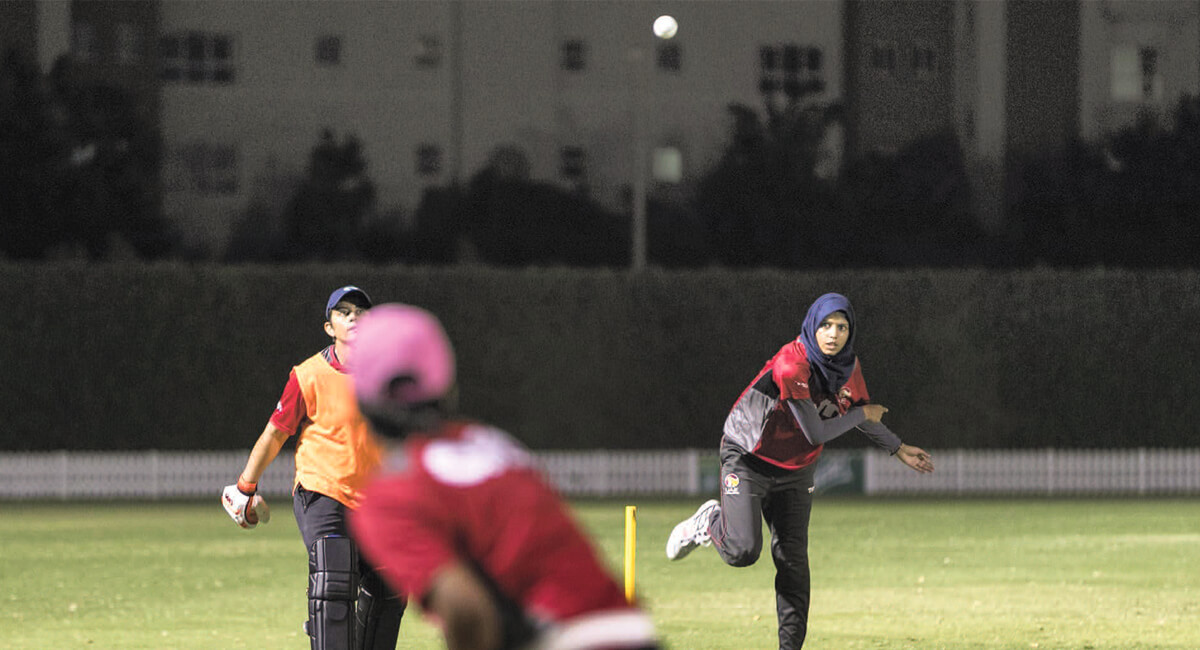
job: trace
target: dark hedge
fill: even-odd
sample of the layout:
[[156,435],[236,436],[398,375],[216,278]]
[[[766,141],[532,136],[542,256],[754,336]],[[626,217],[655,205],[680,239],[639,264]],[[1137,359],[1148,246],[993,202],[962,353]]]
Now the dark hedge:
[[[891,409],[885,421],[907,441],[929,448],[1194,447],[1200,403],[1189,397],[1197,374],[1191,364],[1200,345],[1200,276],[1197,272],[1053,271],[990,272],[981,270],[805,272],[749,271],[645,272],[545,269],[519,271],[361,266],[256,266],[0,264],[0,330],[6,341],[0,367],[0,450],[248,449],[266,422],[291,367],[327,344],[321,328],[325,297],[341,283],[360,284],[379,302],[404,300],[439,313],[458,348],[462,410],[508,429],[536,449],[716,447],[725,413],[746,383],[780,345],[795,336],[810,300],[827,291],[845,292],[856,305],[860,328],[856,344],[873,399]],[[865,439],[852,433],[834,446],[862,446]]]

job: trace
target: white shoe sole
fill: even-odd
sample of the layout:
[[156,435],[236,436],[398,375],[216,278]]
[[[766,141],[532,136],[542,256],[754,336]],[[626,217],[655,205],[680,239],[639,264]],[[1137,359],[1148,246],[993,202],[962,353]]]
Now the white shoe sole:
[[694,523],[694,519],[703,512],[719,504],[718,500],[709,500],[703,504],[689,517],[675,526],[668,538],[666,549],[666,556],[673,561],[682,559],[688,555],[696,548],[702,545],[702,542],[696,542],[694,538],[687,540],[683,539],[686,526]]

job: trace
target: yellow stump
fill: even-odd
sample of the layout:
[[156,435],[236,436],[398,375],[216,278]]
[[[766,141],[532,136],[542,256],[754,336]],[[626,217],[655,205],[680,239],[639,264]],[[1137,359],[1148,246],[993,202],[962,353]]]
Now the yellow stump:
[[625,540],[624,563],[624,583],[627,602],[632,603],[634,599],[635,587],[636,532],[637,520],[636,514],[637,510],[636,506],[625,506]]

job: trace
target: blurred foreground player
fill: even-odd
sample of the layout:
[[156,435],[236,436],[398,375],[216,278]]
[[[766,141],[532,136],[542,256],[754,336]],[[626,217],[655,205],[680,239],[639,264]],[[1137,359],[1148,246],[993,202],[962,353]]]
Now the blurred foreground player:
[[382,453],[356,403],[347,366],[353,353],[359,319],[372,305],[363,289],[347,285],[332,292],[325,306],[324,331],[332,338],[332,344],[293,368],[275,410],[252,450],[237,483],[224,488],[221,501],[233,520],[245,529],[256,526],[255,495],[259,479],[289,436],[297,435],[293,511],[309,556],[308,620],[305,626],[313,650],[394,650],[405,603],[390,593],[377,573],[361,558],[347,531],[346,513],[359,505],[360,491],[370,474],[378,468]]
[[666,554],[670,560],[680,560],[700,545],[712,545],[730,566],[743,567],[756,563],[762,549],[762,520],[768,524],[771,534],[771,553],[776,569],[776,592],[779,646],[782,650],[797,650],[806,638],[810,593],[808,531],[813,499],[815,467],[825,443],[857,427],[877,445],[920,474],[935,470],[928,452],[902,442],[881,420],[888,409],[870,402],[860,364],[854,350],[857,323],[849,300],[837,292],[820,295],[808,309],[799,336],[781,347],[742,392],[725,420],[720,450],[722,488],[721,501],[711,500],[674,528],[667,541]]
[[374,308],[361,322],[355,366],[355,393],[376,434],[399,444],[390,449],[379,472],[364,492],[362,504],[350,517],[351,531],[361,548],[393,588],[418,603],[443,632],[449,650],[535,649],[550,650],[657,649],[652,620],[642,611],[626,602],[622,588],[610,575],[556,493],[544,482],[530,454],[506,433],[486,424],[451,418],[455,368],[452,348],[437,318],[412,306],[387,305]]

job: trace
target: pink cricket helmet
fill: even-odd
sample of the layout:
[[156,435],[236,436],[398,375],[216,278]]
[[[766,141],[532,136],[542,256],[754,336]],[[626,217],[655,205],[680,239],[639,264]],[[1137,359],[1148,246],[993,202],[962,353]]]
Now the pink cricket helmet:
[[392,303],[374,307],[364,314],[358,322],[352,366],[356,397],[362,405],[399,408],[430,403],[442,399],[452,387],[455,377],[455,362],[452,346],[439,320],[429,312],[417,307]]

